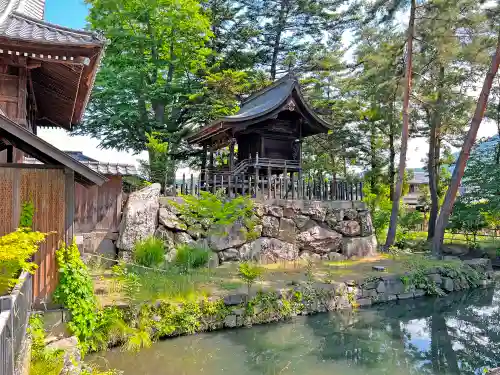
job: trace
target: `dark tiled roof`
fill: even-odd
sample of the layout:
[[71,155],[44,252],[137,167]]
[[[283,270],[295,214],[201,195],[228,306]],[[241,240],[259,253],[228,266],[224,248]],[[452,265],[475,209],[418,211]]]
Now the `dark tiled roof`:
[[104,175],[123,176],[127,176],[138,175],[138,172],[135,166],[127,164],[107,163],[100,162],[82,161],[81,163],[87,166],[93,170],[99,173]]
[[0,23],[0,36],[6,37],[19,40],[41,42],[57,44],[92,45],[104,45],[104,38],[95,33],[84,31],[65,28],[26,16],[26,15],[14,12],[6,16],[4,21]]
[[[67,154],[82,164],[96,172],[102,175],[121,176],[131,176],[138,175],[138,171],[134,165],[127,164],[111,163],[106,163],[97,161],[84,155],[80,152],[68,151],[62,151]],[[33,158],[25,158],[25,162],[31,164],[36,164],[41,162]]]

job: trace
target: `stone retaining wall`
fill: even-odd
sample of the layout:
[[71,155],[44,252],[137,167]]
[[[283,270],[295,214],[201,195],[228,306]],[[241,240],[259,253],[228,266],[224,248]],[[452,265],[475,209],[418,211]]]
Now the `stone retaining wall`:
[[370,214],[363,202],[339,201],[328,202],[271,200],[254,203],[254,215],[251,227],[238,222],[231,227],[223,230],[224,235],[218,234],[206,235],[204,224],[187,217],[183,217],[171,203],[174,198],[159,198],[159,188],[154,185],[130,195],[124,214],[117,244],[124,257],[132,249],[134,242],[153,234],[165,242],[168,260],[175,256],[175,249],[178,245],[196,243],[200,246],[209,248],[214,252],[213,263],[221,263],[230,261],[255,260],[266,262],[275,262],[281,260],[295,260],[301,258],[310,258],[330,260],[340,260],[357,256],[365,256],[375,254],[377,245]]
[[[152,325],[152,332],[159,332],[163,326],[170,327],[178,322],[177,315],[183,317],[183,321],[198,321],[197,325],[184,329],[178,327],[169,334],[156,337],[175,336],[197,332],[208,331],[281,321],[299,315],[306,315],[323,312],[354,308],[387,302],[421,297],[425,295],[442,295],[471,288],[484,287],[493,283],[493,273],[489,259],[473,259],[451,267],[449,263],[441,267],[431,267],[423,272],[423,277],[414,280],[411,274],[401,275],[383,275],[362,280],[333,283],[304,282],[281,290],[261,291],[250,296],[246,294],[234,294],[226,296],[221,302],[220,297],[211,299],[210,303],[222,303],[222,308],[217,308],[204,306],[208,301],[200,302],[200,306],[197,310],[190,305],[174,307],[168,302],[157,301],[144,309],[139,306],[130,307],[141,312],[146,311],[148,315],[135,320],[149,321]],[[186,316],[194,311],[198,311],[187,320]]]

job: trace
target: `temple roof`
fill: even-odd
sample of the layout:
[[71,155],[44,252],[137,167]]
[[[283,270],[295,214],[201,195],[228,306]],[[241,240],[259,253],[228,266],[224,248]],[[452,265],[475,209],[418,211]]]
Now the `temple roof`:
[[92,32],[66,28],[43,21],[45,0],[0,0],[0,58],[9,65],[22,67],[27,65],[30,72],[29,76],[28,91],[33,94],[36,104],[38,114],[34,121],[38,126],[61,127],[70,129],[81,121],[95,78],[96,72],[102,56],[106,39],[100,35]]
[[0,36],[25,41],[68,45],[66,44],[81,45],[92,45],[99,46],[103,44],[104,39],[96,33],[79,30],[75,30],[62,27],[15,12],[13,12],[0,19]]
[[239,130],[243,129],[250,125],[264,121],[270,118],[275,118],[280,111],[288,110],[296,111],[302,115],[306,129],[304,136],[327,132],[330,128],[329,124],[314,113],[305,100],[303,96],[297,79],[292,75],[286,75],[269,86],[253,94],[243,101],[239,111],[234,115],[223,117],[219,119],[207,127],[203,128],[188,138],[188,143],[200,143],[206,141],[212,136],[228,130],[228,129]]

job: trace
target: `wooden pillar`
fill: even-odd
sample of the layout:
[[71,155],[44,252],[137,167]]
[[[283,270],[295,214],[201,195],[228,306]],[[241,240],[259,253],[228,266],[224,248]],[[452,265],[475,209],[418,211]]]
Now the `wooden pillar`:
[[65,240],[68,245],[72,243],[74,235],[74,223],[75,201],[75,188],[74,171],[66,167],[64,171],[65,179]]
[[234,150],[236,141],[235,138],[232,138],[230,143],[230,147],[229,164],[230,171],[232,172],[234,168]]
[[260,156],[262,157],[266,157],[264,151],[264,144],[265,140],[264,137],[261,136],[260,139],[261,139],[260,150]]
[[12,145],[8,145],[6,149],[7,155],[7,163],[13,163],[14,157],[14,150]]
[[[210,149],[209,166],[208,183],[212,185],[212,189],[213,189],[215,184],[214,173],[214,153],[212,148]],[[212,191],[215,192],[215,190]]]
[[200,184],[202,187],[205,182],[206,184],[206,178],[207,150],[207,146],[205,143],[203,146],[203,152],[201,162],[200,180]]
[[269,201],[272,197],[271,185],[272,175],[271,170],[271,166],[269,165],[267,169],[267,177],[268,181],[267,184],[268,194],[268,196]]

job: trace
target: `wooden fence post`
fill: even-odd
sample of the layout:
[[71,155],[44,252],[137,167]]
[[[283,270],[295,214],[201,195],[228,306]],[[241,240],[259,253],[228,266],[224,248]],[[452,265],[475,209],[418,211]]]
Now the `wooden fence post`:
[[294,200],[295,200],[295,173],[293,172],[291,172],[291,199]]
[[284,173],[284,199],[287,200],[288,198],[288,175],[286,162],[285,160]]
[[267,170],[268,186],[268,192],[267,196],[269,201],[272,197],[271,180],[271,167],[269,164]]

